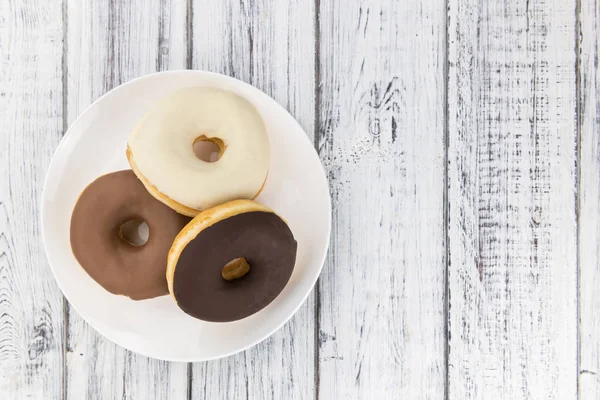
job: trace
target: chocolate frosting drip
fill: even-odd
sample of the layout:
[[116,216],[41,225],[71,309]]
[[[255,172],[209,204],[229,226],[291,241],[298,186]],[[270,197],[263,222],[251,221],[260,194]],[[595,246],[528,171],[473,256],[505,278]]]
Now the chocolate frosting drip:
[[[174,294],[180,308],[187,313],[202,320],[217,322],[224,322],[238,320],[254,314],[265,307],[277,297],[289,280],[295,264],[297,244],[287,224],[274,213],[264,212],[250,212],[233,216],[220,221],[199,233],[182,251],[175,269],[173,286]],[[227,281],[221,277],[222,268],[234,258],[245,258],[250,266],[250,272],[241,278],[233,281]]]
[[[173,241],[177,235],[190,219],[180,215],[152,197],[130,169],[101,176],[89,185],[81,194],[74,208],[71,220],[70,239],[73,253],[80,264],[93,279],[111,293],[125,295],[137,300],[150,298],[168,294],[168,287],[166,279],[167,256]],[[144,220],[149,227],[149,238],[146,244],[139,246],[132,245],[120,238],[119,231],[122,224],[133,219]]]

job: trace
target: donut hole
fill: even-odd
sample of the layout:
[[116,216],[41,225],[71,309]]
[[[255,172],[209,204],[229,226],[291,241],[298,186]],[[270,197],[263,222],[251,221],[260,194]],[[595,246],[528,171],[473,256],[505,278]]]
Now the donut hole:
[[231,281],[243,278],[247,274],[250,272],[250,266],[245,258],[235,258],[226,264],[223,268],[221,274],[224,280]]
[[138,219],[133,219],[127,221],[120,226],[119,231],[119,237],[123,240],[129,244],[133,246],[142,246],[146,244],[148,240],[149,236],[149,229],[147,224],[145,221]]
[[193,151],[197,158],[205,162],[212,163],[218,161],[222,156],[225,150],[225,146],[223,141],[218,138],[209,138],[203,135],[194,140],[193,147]]

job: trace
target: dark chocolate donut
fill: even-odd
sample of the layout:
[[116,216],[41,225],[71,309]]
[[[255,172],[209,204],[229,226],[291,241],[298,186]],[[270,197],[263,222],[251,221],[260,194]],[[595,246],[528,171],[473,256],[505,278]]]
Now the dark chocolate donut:
[[[169,266],[167,272],[170,290],[178,305],[184,312],[199,319],[215,322],[227,322],[245,318],[264,308],[276,298],[286,285],[292,273],[296,258],[297,244],[287,224],[277,215],[266,207],[249,200],[236,200],[202,212],[184,229],[175,241],[169,255]],[[239,279],[227,280],[222,276],[223,267],[234,259],[246,259],[250,271]]]
[[[174,239],[190,219],[180,215],[151,196],[131,169],[100,176],[83,190],[75,206],[71,218],[70,237],[73,254],[86,272],[99,284],[111,293],[124,295],[136,300],[146,299],[168,294],[168,288],[166,277],[167,256]],[[122,238],[121,227],[125,222],[136,219],[145,221],[149,229],[149,239],[143,246],[132,245]]]

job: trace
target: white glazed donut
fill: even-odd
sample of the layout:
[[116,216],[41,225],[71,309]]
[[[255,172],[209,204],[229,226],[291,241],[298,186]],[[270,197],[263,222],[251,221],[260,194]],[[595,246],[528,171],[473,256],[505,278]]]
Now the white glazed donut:
[[[270,154],[268,138],[262,118],[252,104],[234,93],[216,88],[192,87],[176,90],[158,102],[142,119],[129,139],[127,153],[129,164],[152,195],[181,214],[193,217],[202,210],[236,199],[253,199],[259,194],[268,174]],[[197,158],[193,149],[194,142],[201,138],[219,145],[221,157],[218,161],[211,163]]]

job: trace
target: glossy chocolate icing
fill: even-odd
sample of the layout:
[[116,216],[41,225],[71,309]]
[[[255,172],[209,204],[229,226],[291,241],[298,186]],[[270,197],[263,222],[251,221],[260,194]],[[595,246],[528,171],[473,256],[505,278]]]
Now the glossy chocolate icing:
[[[79,263],[94,280],[111,293],[125,295],[135,300],[146,299],[168,294],[168,287],[166,277],[167,256],[174,239],[190,219],[180,215],[151,196],[131,169],[104,175],[92,182],[81,194],[73,210],[71,221],[70,236],[72,251]],[[148,242],[141,246],[133,246],[120,237],[120,228],[123,223],[136,219],[145,221],[149,229]]]
[[[273,212],[248,212],[226,218],[203,230],[183,249],[175,268],[173,285],[174,295],[179,307],[188,314],[205,321],[222,322],[238,320],[251,315],[264,308],[276,298],[290,279],[295,263],[297,244],[287,224]],[[222,269],[230,260],[244,257],[250,265],[250,272],[241,278],[227,282],[221,275]]]

